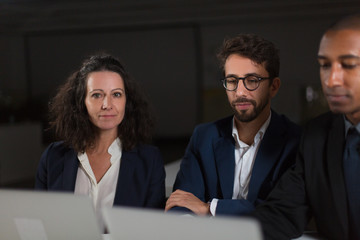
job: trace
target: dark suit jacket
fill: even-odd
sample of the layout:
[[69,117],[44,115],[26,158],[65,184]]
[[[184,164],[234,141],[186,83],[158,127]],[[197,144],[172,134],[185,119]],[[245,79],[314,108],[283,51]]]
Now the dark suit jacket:
[[258,207],[255,212],[255,216],[262,222],[265,234],[268,239],[287,239],[297,237],[301,235],[310,217],[313,216],[319,232],[328,239],[348,239],[348,233],[347,198],[345,187],[342,164],[345,134],[345,130],[343,116],[330,113],[326,113],[310,122],[306,127],[301,142],[297,158],[296,167],[286,172],[272,192],[266,202]]
[[[114,202],[114,205],[118,205],[138,207],[163,208],[165,199],[165,173],[162,158],[158,149],[152,146],[146,145],[140,145],[132,150],[122,152],[119,174]],[[77,153],[71,148],[66,147],[60,142],[56,142],[51,144],[45,151],[42,156],[38,168],[36,178],[35,188],[51,191],[65,191],[74,192],[77,173],[79,165],[79,161],[77,157]]]
[[[193,193],[197,197],[204,202],[208,202],[215,198],[219,199],[216,211],[216,215],[237,215],[246,213],[254,209],[254,206],[266,198],[268,194],[284,171],[294,164],[300,136],[300,127],[291,122],[284,116],[280,116],[273,111],[270,123],[266,131],[260,146],[255,160],[249,185],[248,200],[232,200],[234,180],[235,162],[235,141],[232,135],[232,116],[226,118],[212,123],[203,124],[196,127],[190,141],[180,167],[174,186],[174,190],[179,189]],[[182,208],[176,208],[173,210],[186,210]]]

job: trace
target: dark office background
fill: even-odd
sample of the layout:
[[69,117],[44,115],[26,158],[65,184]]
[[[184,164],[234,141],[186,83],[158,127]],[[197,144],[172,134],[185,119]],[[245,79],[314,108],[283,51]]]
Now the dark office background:
[[47,105],[57,88],[87,55],[100,51],[106,51],[119,57],[147,94],[157,118],[157,126],[154,137],[154,143],[162,152],[166,164],[181,158],[194,126],[199,123],[215,120],[231,113],[224,90],[219,81],[221,74],[215,55],[224,38],[241,33],[256,33],[274,42],[280,48],[282,85],[279,93],[273,101],[273,109],[300,124],[327,109],[321,92],[316,59],[318,44],[324,29],[341,16],[360,11],[360,0],[236,0],[177,0],[173,1],[157,0],[88,1],[74,0],[0,0],[0,186],[31,187],[36,165],[45,146],[53,140],[51,133],[44,131],[47,126]]

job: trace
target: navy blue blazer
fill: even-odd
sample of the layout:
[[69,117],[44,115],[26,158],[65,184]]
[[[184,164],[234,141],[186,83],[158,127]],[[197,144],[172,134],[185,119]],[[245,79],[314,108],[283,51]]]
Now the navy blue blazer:
[[[140,145],[132,150],[122,152],[119,174],[114,201],[114,205],[137,207],[164,208],[165,200],[165,174],[163,162],[160,152],[156,147],[148,145]],[[35,189],[41,189],[51,191],[65,191],[74,192],[77,173],[79,165],[79,161],[77,157],[77,153],[71,148],[66,147],[60,142],[56,142],[49,145],[41,157],[36,176]]]
[[[264,200],[275,185],[282,174],[295,163],[296,154],[299,142],[301,131],[300,127],[292,122],[282,115],[281,116],[272,111],[271,119],[257,153],[252,172],[247,199],[236,200],[232,200],[234,180],[235,162],[235,141],[232,135],[232,116],[210,123],[202,124],[196,127],[188,145],[175,181],[173,190],[180,189],[192,193],[202,201],[208,202],[215,198],[219,199],[216,211],[216,215],[238,215],[247,213],[253,210],[256,205]],[[173,210],[188,210],[183,208],[176,208]]]

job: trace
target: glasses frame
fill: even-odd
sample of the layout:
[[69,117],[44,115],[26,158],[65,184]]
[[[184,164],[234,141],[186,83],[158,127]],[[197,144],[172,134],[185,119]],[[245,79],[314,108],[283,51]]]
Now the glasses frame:
[[[243,82],[244,87],[249,91],[254,91],[260,86],[260,82],[264,80],[269,80],[273,78],[267,77],[261,77],[253,75],[249,75],[244,77],[229,76],[232,78],[236,79],[237,83],[236,82],[236,87],[234,89],[230,90],[226,87],[226,81],[227,77],[224,78],[219,81],[221,81],[224,88],[228,91],[236,91],[238,87],[239,81],[242,80]],[[248,87],[245,82],[246,78],[248,78],[249,77],[256,77],[258,81],[257,82],[257,86],[253,89],[248,88]]]

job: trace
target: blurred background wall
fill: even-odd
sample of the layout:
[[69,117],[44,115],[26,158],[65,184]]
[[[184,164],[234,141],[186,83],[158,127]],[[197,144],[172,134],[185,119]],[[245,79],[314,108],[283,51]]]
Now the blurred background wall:
[[[0,0],[0,146],[0,186],[32,187],[34,170],[41,153],[48,143],[54,140],[53,136],[45,130],[47,126],[47,105],[59,85],[63,83],[70,73],[79,67],[81,61],[89,55],[101,51],[106,51],[119,57],[136,80],[140,82],[153,106],[157,119],[157,126],[153,142],[161,149],[166,164],[181,158],[194,126],[199,123],[216,120],[231,113],[224,90],[220,83],[221,74],[215,54],[225,38],[241,33],[256,33],[274,42],[280,50],[281,64],[280,76],[282,83],[280,91],[273,101],[273,109],[300,124],[327,110],[321,91],[316,58],[319,41],[324,30],[333,22],[342,16],[360,11],[360,0],[226,0],[222,1],[208,0],[176,0],[172,1],[158,0],[85,1],[81,0]],[[15,154],[14,151],[26,152],[22,155]],[[18,144],[15,148],[7,146]]]

